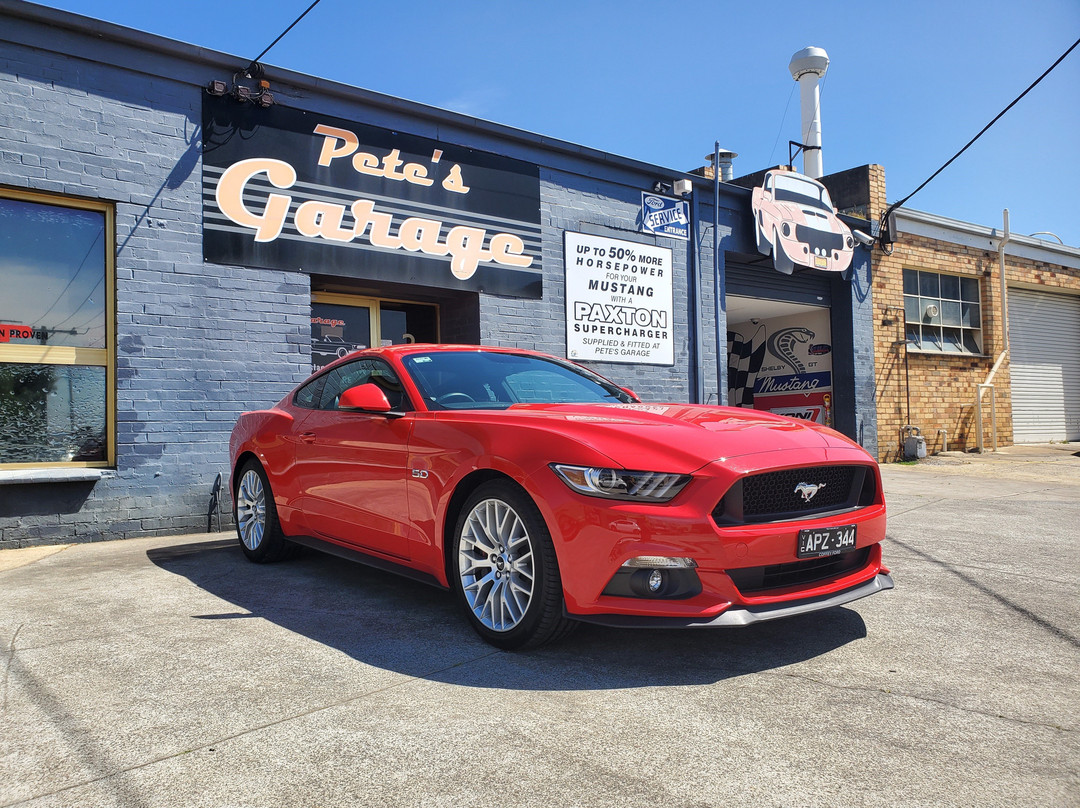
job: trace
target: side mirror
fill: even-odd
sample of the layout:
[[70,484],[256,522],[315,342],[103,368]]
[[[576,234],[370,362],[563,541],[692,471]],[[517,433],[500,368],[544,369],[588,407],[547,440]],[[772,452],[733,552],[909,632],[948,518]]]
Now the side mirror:
[[640,399],[632,389],[628,387],[620,387],[620,390],[632,397],[636,403],[641,403]]
[[346,411],[359,411],[379,413],[389,413],[392,408],[383,390],[374,383],[366,383],[345,390],[340,396],[338,402],[338,409]]

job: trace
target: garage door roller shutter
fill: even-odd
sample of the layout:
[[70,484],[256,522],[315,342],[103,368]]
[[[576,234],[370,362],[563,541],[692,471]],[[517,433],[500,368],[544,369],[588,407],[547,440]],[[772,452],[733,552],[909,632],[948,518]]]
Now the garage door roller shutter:
[[1080,440],[1080,297],[1010,288],[1008,294],[1011,380],[1014,439],[1016,443],[1046,442],[1053,440]]

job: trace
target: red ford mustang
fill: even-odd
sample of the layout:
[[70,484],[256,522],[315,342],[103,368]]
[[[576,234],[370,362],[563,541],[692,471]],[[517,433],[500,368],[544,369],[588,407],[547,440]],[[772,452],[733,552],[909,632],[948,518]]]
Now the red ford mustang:
[[242,414],[231,436],[233,508],[244,553],[254,562],[279,561],[301,544],[427,580],[454,592],[479,635],[499,648],[528,648],[561,637],[581,621],[617,626],[733,626],[829,608],[894,586],[880,558],[887,516],[876,461],[844,436],[818,425],[752,410],[680,404],[642,405],[632,393],[576,364],[530,351],[469,346],[407,345],[350,354],[318,372],[271,409]]

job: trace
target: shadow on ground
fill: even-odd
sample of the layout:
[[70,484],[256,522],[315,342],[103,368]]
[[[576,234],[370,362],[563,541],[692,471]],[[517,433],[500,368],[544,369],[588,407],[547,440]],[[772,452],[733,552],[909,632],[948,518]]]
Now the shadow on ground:
[[505,653],[488,646],[475,635],[449,593],[424,584],[316,552],[282,564],[258,565],[247,562],[235,541],[213,541],[151,549],[146,555],[158,567],[184,578],[237,608],[220,613],[190,615],[193,620],[263,619],[342,652],[363,663],[407,675],[473,687],[531,690],[585,690],[706,684],[746,674],[782,668],[827,653],[866,636],[866,626],[858,613],[844,607],[742,629],[626,630],[583,625],[568,638],[555,645],[524,653]]

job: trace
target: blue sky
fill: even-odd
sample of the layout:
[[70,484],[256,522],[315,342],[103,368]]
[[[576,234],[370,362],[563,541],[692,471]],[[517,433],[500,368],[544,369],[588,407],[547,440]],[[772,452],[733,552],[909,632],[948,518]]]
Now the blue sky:
[[[905,3],[789,2],[728,3],[687,0],[678,3],[601,0],[524,2],[484,0],[366,2],[323,0],[262,62],[433,105],[676,169],[688,170],[700,165],[715,141],[737,152],[736,175],[787,161],[787,141],[799,139],[799,95],[786,67],[793,53],[810,44],[826,49],[832,62],[821,89],[825,173],[868,163],[884,164],[890,202],[907,195],[952,155],[1080,37],[1080,2],[1073,0],[1002,1],[913,0]],[[1013,233],[1051,230],[1072,246],[1080,246],[1080,48],[943,174],[910,201],[911,207],[988,226],[1000,226],[1002,208],[1009,208]],[[259,54],[311,0],[263,0],[257,3],[187,0],[164,3],[141,0],[51,0],[45,4],[237,55],[242,64]]]

